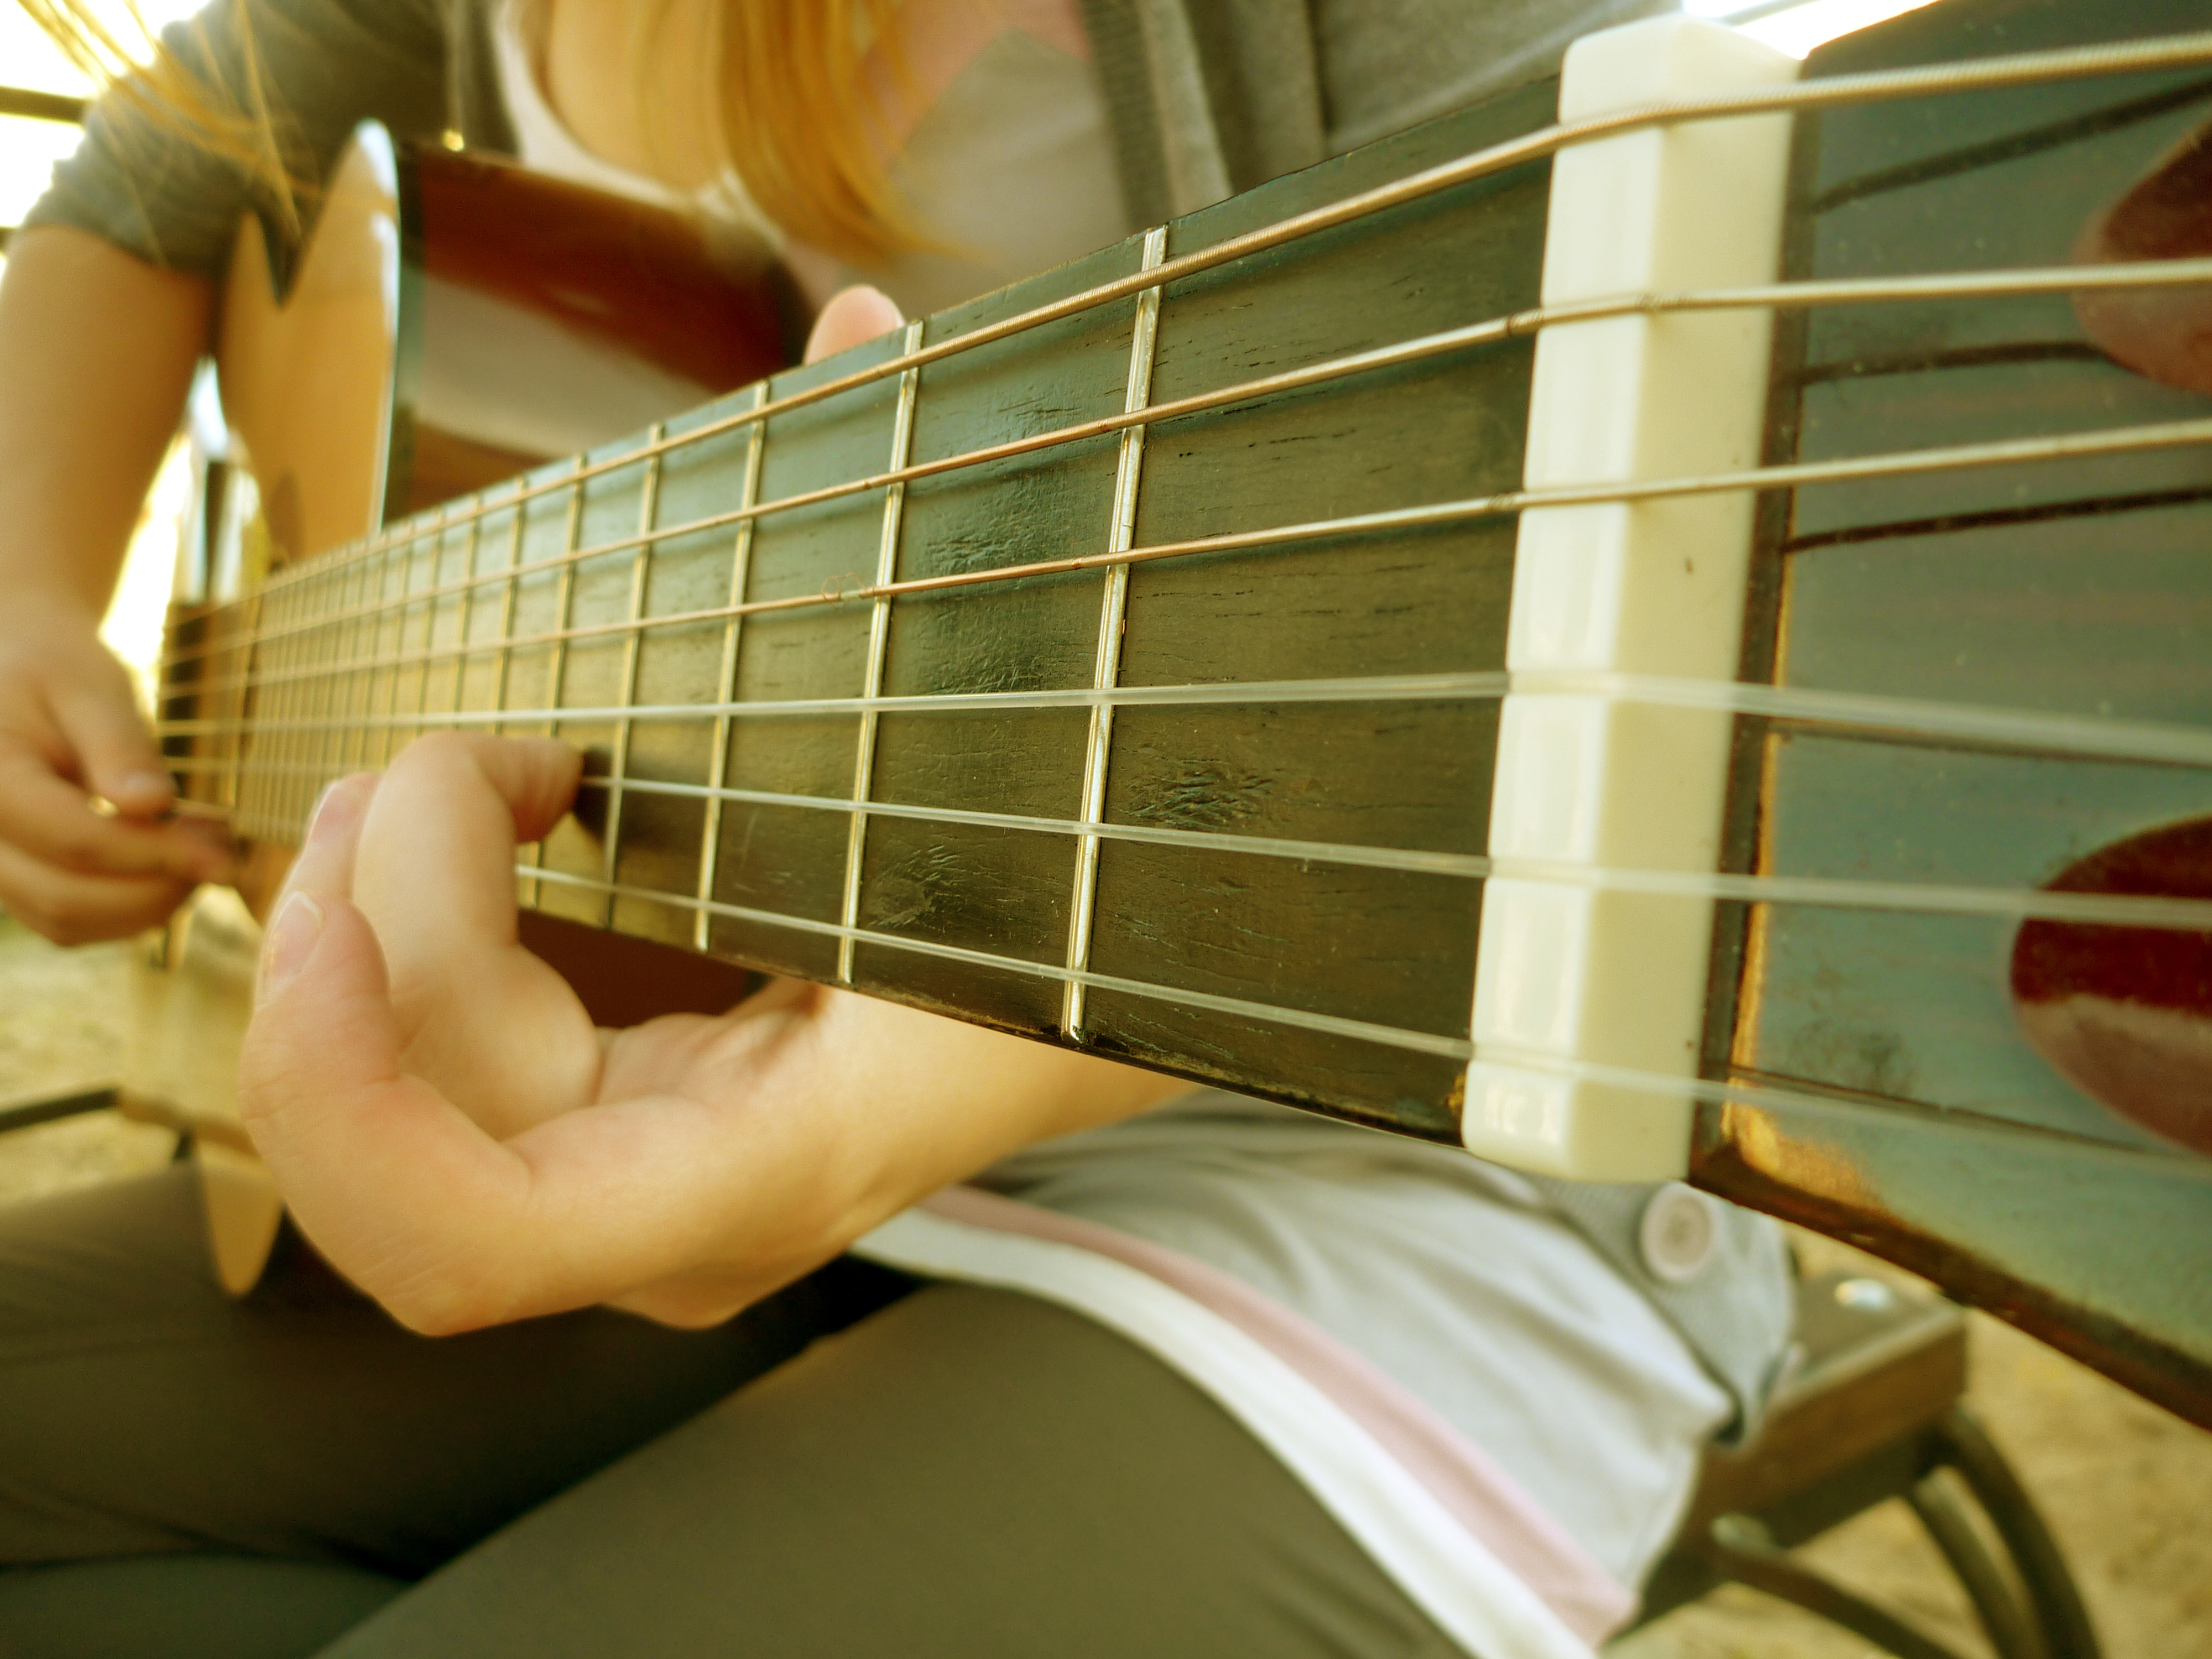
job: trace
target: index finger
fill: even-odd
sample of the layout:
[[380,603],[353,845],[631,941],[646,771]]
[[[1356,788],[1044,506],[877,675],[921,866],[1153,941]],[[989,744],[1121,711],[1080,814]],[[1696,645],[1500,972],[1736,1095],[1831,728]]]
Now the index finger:
[[100,813],[90,793],[59,776],[35,752],[9,744],[0,748],[0,837],[31,856],[64,870],[93,875],[169,877],[197,881],[228,880],[236,861],[210,830],[178,821],[156,824]]
[[373,801],[354,894],[381,937],[397,995],[403,1000],[427,983],[468,971],[467,964],[515,945],[514,852],[518,843],[541,838],[567,809],[581,769],[580,754],[555,740],[441,733],[412,744],[389,769]]

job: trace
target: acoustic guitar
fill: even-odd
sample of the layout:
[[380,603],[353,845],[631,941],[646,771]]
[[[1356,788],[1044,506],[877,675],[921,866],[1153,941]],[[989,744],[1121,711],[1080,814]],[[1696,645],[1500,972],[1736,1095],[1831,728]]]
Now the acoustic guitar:
[[[581,270],[693,243],[640,289],[581,278],[481,204],[568,187],[364,133],[279,304],[250,232],[224,317],[221,373],[233,428],[169,634],[159,727],[185,798],[281,859],[323,785],[440,729],[560,735],[590,756],[580,806],[517,870],[531,937],[611,1018],[728,1003],[750,970],[808,976],[1565,1176],[1690,1182],[1875,1250],[2212,1425],[2212,405],[2154,349],[2101,349],[2150,307],[2200,317],[2212,247],[2200,138],[2212,113],[2212,40],[2195,0],[1948,0],[1794,61],[1679,17],[1589,38],[1548,80],[1407,131],[811,367],[768,373],[787,333],[773,286],[645,210]],[[251,969],[252,923],[228,894],[205,897],[165,936],[149,1029],[204,1035]],[[221,1093],[222,1048],[152,1042],[149,1085],[184,1098]],[[498,359],[519,403],[467,392],[435,356],[441,341]],[[355,315],[349,345],[256,344],[320,305]],[[233,1279],[249,1282],[276,1223],[270,1198],[228,1245]],[[339,362],[353,398],[281,388]],[[344,443],[303,449],[302,395]]]

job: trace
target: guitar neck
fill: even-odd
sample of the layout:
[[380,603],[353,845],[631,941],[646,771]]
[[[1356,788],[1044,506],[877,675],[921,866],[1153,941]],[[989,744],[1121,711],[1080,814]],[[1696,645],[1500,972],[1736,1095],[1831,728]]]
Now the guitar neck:
[[[617,443],[404,522],[368,544],[279,577],[210,642],[170,671],[205,726],[178,763],[252,837],[291,840],[323,784],[440,728],[558,736],[587,753],[578,812],[526,858],[521,902],[555,917],[865,990],[1442,1138],[1455,1136],[1515,528],[1509,516],[1333,532],[1289,544],[1251,532],[1511,490],[1520,483],[1531,347],[1504,341],[1164,419],[1151,412],[1534,304],[1550,169],[1541,159],[1177,282],[1142,284],[1146,270],[1542,125],[1555,95],[1547,84],[1364,151]],[[824,384],[1117,281],[1127,295],[811,403]],[[969,457],[1090,422],[1109,429],[978,463]],[[1376,459],[1348,469],[1313,465],[1322,446]]]

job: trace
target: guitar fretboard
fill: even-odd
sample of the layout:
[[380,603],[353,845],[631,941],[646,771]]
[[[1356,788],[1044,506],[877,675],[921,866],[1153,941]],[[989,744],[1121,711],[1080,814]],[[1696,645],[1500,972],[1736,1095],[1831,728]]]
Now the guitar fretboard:
[[[519,872],[524,904],[584,923],[901,999],[1449,1139],[1464,1066],[1531,347],[1495,323],[1534,306],[1549,167],[1542,155],[1180,279],[1172,262],[1544,126],[1554,96],[1547,83],[1285,181],[617,444],[413,519],[370,545],[281,575],[254,602],[185,625],[169,667],[172,763],[252,837],[292,840],[321,787],[440,728],[560,736],[589,757],[579,808]],[[811,403],[809,392],[880,362],[981,335],[984,342]],[[996,339],[992,325],[1119,280],[1128,295]]]
[[[1548,82],[1412,131],[654,429],[394,526],[359,548],[281,574],[246,605],[183,620],[171,653],[164,733],[191,789],[258,839],[290,839],[322,785],[439,728],[557,735],[590,757],[580,809],[520,871],[524,902],[550,915],[913,1001],[1437,1138],[1455,1138],[1483,884],[1518,510],[1988,465],[2013,459],[2002,443],[1625,484],[1521,489],[1531,337],[1545,323],[1666,309],[1838,303],[1778,287],[1538,306],[1553,94]],[[1744,109],[1850,102],[1918,86],[1911,75],[1732,100]],[[2201,422],[2060,439],[2084,454],[2204,442]],[[2020,291],[2063,292],[2068,272],[2027,271]],[[1875,280],[1869,298],[1906,298],[1911,282]]]

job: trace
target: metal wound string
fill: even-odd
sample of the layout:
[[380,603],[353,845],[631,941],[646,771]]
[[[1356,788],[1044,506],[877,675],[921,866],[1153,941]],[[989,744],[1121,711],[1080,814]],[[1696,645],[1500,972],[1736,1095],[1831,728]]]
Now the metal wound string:
[[[501,506],[641,462],[672,442],[693,442],[799,409],[1116,301],[1556,153],[1565,147],[1656,126],[1985,90],[2212,64],[2212,32],[1837,77],[1697,100],[1675,100],[1553,125],[1276,222],[941,342],[748,409],[737,410],[657,447],[650,443],[536,483],[526,482],[501,498]],[[404,524],[377,533],[333,558],[359,557],[377,551],[409,534]],[[306,568],[274,574],[271,585],[287,585],[310,574]]]
[[[474,589],[833,501],[1322,385],[1530,336],[1547,327],[1623,318],[1739,309],[1779,309],[1972,298],[2001,298],[2071,292],[2142,290],[2212,283],[2212,258],[2115,264],[1791,283],[1669,293],[1650,292],[1535,307],[1125,412],[730,509],[480,574],[350,611],[340,610],[243,637],[229,636],[220,649],[261,644],[289,635],[422,605]],[[725,607],[645,618],[645,625],[659,626],[717,619],[732,613]],[[775,602],[787,606],[860,598],[859,588]],[[512,498],[503,495],[469,512],[467,521],[509,508]],[[410,539],[429,540],[448,527],[442,520],[416,529]],[[167,660],[181,663],[217,647],[177,653]],[[511,641],[518,646],[551,640],[543,634]],[[616,632],[628,624],[610,623],[586,632]],[[655,445],[638,452],[656,458],[667,445]],[[411,655],[357,665],[414,661]],[[500,648],[495,642],[465,649]]]

